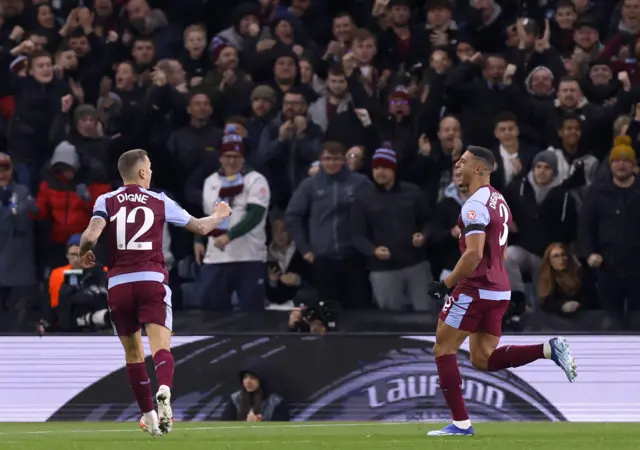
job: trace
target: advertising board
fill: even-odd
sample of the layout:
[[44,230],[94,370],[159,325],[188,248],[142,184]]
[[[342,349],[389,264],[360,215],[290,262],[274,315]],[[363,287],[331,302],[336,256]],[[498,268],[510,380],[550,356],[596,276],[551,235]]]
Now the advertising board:
[[[450,416],[439,389],[431,336],[349,335],[318,337],[296,334],[262,336],[174,336],[175,378],[172,399],[175,419],[185,421],[217,420],[230,394],[240,388],[239,371],[249,365],[268,377],[270,389],[282,395],[289,403],[293,420],[380,421],[384,420],[421,421],[447,420]],[[569,339],[578,365],[578,379],[572,385],[551,361],[542,360],[524,367],[492,373],[478,371],[471,366],[466,344],[458,355],[463,381],[463,390],[472,419],[498,421],[640,421],[640,392],[637,374],[640,351],[640,337],[610,336],[574,336]],[[68,336],[0,337],[0,422],[13,421],[38,422],[54,420],[126,421],[139,419],[139,413],[128,386],[122,351],[116,337]],[[501,345],[538,343],[550,338],[542,336],[504,336]],[[154,383],[153,364],[147,358],[148,370]]]

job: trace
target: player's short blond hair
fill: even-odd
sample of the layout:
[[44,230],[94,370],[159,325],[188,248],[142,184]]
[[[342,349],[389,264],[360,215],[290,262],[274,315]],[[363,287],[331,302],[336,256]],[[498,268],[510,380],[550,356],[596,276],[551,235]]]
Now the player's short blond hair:
[[123,180],[131,180],[136,177],[134,177],[135,170],[140,163],[144,162],[148,158],[148,154],[145,150],[141,149],[134,149],[123,153],[119,158],[117,164],[118,170],[120,175]]
[[194,25],[190,25],[184,30],[183,35],[183,40],[186,41],[189,34],[194,32],[198,32],[204,34],[205,40],[206,42],[207,38],[207,33],[206,29],[203,25],[197,24],[192,24]]

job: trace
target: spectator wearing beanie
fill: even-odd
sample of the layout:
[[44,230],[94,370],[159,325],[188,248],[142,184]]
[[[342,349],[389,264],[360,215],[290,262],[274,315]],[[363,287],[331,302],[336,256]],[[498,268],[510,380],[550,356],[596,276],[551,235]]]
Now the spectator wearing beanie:
[[112,140],[104,136],[103,125],[98,120],[98,111],[93,105],[83,104],[75,108],[71,120],[68,113],[60,112],[55,119],[51,129],[51,137],[53,144],[57,145],[64,141],[69,142],[75,148],[80,160],[80,176],[87,181],[94,181],[107,184],[111,181],[119,178],[113,165],[114,161],[110,156],[111,152]]
[[245,164],[245,149],[242,137],[236,134],[227,134],[223,139],[220,149],[220,171],[213,174],[206,179],[203,188],[203,209],[206,215],[212,214],[216,202],[224,201],[231,205],[233,213],[216,228],[207,239],[206,245],[198,240],[194,245],[195,257],[198,264],[202,264],[199,281],[199,307],[217,311],[230,311],[232,307],[231,299],[233,292],[237,294],[241,312],[259,311],[264,308],[266,277],[266,217],[270,199],[270,189],[265,177]]
[[414,157],[419,136],[419,118],[414,107],[413,98],[405,86],[397,86],[390,95],[387,108],[388,118],[383,127],[382,126],[381,137],[383,141],[389,141],[391,145],[396,151],[400,169],[405,170],[406,159]]
[[252,71],[254,75],[268,84],[275,90],[279,105],[281,105],[285,94],[296,86],[304,94],[309,104],[311,99],[318,98],[312,88],[308,86],[300,86],[300,72],[298,55],[290,49],[279,47],[277,49],[269,59],[267,64],[261,69],[256,69]]
[[327,87],[324,80],[317,75],[318,69],[315,68],[316,64],[311,56],[303,55],[299,60],[300,76],[302,85],[307,86],[310,90],[316,94],[315,100],[320,97],[326,95],[327,91]]
[[533,159],[530,171],[519,174],[503,190],[504,197],[511,209],[513,226],[510,230],[506,266],[512,289],[512,298],[515,304],[525,305],[525,293],[523,272],[531,275],[533,285],[537,287],[542,257],[547,246],[553,242],[569,244],[576,239],[577,217],[576,201],[562,185],[562,180],[558,175],[558,160],[554,152],[539,152]]
[[216,37],[221,38],[228,42],[240,53],[255,44],[256,39],[265,38],[271,36],[268,27],[262,27],[260,20],[261,13],[259,5],[248,3],[241,3],[231,12],[231,17],[233,25],[219,33]]
[[[49,288],[50,306],[52,310],[58,308],[59,304],[59,298],[60,290],[64,282],[64,271],[71,269],[83,269],[82,261],[79,255],[81,234],[73,234],[68,238],[66,245],[66,256],[68,263],[64,265],[54,268],[51,272],[49,280]],[[103,267],[104,272],[108,271],[108,267],[104,266]]]
[[640,286],[637,281],[637,277],[640,272],[640,260],[637,255],[640,250],[640,233],[637,225],[640,220],[640,183],[637,176],[637,159],[629,137],[622,136],[617,138],[609,159],[612,175],[608,180],[592,184],[588,191],[581,213],[579,228],[579,247],[581,256],[585,258],[589,266],[597,271],[600,306],[605,309],[623,314],[640,310]]
[[347,149],[341,144],[329,141],[325,143],[319,159],[320,169],[317,174],[304,180],[294,192],[285,212],[285,224],[304,259],[313,265],[313,273],[320,300],[338,302],[346,309],[360,309],[368,307],[370,303],[370,296],[362,259],[353,246],[350,223],[350,205],[372,185],[365,175],[353,172],[346,167],[344,157]]
[[426,228],[430,217],[429,204],[424,194],[416,185],[396,180],[397,165],[396,154],[390,149],[382,148],[375,151],[371,163],[375,187],[368,190],[366,194],[353,202],[350,215],[351,236],[354,247],[367,258],[374,298],[378,306],[382,309],[400,311],[404,309],[408,301],[415,311],[426,311],[432,308],[432,303],[427,294],[427,286],[432,278],[430,265],[426,258],[425,246],[427,233]]
[[585,96],[589,102],[599,105],[602,105],[615,99],[620,89],[620,83],[618,79],[613,76],[614,74],[609,64],[601,60],[597,60],[590,63],[589,67],[585,72],[587,75],[582,84]]
[[249,111],[249,97],[253,87],[250,77],[239,67],[239,61],[238,50],[229,42],[220,37],[214,37],[209,47],[213,69],[207,73],[202,83],[192,88],[192,92],[203,93],[209,95],[215,114],[219,119],[224,120],[233,115],[239,114],[243,115]]
[[[250,99],[251,101],[251,116],[247,123],[247,129],[248,133],[247,140],[251,149],[258,151],[262,133],[267,126],[274,118],[277,113],[275,106],[277,101],[275,91],[270,86],[264,85],[259,85],[253,89]],[[260,168],[259,164],[255,163],[256,167]]]

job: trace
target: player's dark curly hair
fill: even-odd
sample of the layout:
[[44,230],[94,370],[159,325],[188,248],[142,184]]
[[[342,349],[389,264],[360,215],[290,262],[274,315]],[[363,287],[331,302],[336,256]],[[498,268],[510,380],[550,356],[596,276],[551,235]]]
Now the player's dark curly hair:
[[496,163],[494,155],[492,151],[483,147],[475,146],[469,146],[466,150],[470,153],[476,158],[482,161],[488,171],[491,172],[495,166]]

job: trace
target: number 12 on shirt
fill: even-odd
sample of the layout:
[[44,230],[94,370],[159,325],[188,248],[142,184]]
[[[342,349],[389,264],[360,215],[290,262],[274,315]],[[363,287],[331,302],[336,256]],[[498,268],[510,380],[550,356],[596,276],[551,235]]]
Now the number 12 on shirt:
[[[134,208],[127,214],[127,208],[122,206],[114,216],[110,217],[110,222],[116,222],[116,242],[118,250],[124,250],[145,251],[152,250],[152,242],[140,242],[137,240],[150,230],[154,223],[155,217],[153,212],[150,208],[143,206],[139,206]],[[126,236],[128,227],[127,225],[131,225],[135,224],[137,213],[142,212],[144,220],[141,226],[128,241]]]

